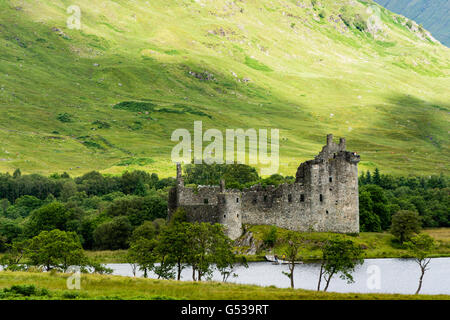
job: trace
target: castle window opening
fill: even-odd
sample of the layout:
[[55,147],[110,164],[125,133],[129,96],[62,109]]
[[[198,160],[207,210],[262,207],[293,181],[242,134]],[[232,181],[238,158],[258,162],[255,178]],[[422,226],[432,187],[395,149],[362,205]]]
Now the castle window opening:
[[267,202],[267,195],[264,195],[264,202]]
[[239,218],[239,214],[237,214],[237,218]]
[[204,204],[208,204],[208,199],[206,199],[208,198],[204,199]]
[[326,212],[327,215],[329,213],[327,209]]
[[332,177],[329,177],[329,182],[332,182]]
[[320,194],[320,202],[323,202],[323,196],[324,195]]
[[224,215],[224,218],[226,218],[226,215]]
[[292,202],[292,196],[290,193],[288,196],[288,202]]
[[236,198],[236,203],[239,203],[239,198]]
[[305,195],[303,194],[301,194],[300,198],[300,202],[304,202],[305,200]]

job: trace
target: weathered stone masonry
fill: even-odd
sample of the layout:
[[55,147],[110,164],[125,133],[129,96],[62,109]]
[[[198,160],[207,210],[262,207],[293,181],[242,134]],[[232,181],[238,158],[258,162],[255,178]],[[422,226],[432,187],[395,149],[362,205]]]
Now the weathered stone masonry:
[[361,158],[355,153],[347,151],[345,139],[341,138],[339,144],[333,143],[333,137],[330,133],[327,137],[327,143],[319,154],[312,160],[302,163],[297,170],[295,184],[283,184],[277,187],[271,186],[264,188],[259,184],[243,190],[226,189],[223,180],[220,186],[200,186],[196,189],[185,187],[181,174],[181,166],[177,164],[177,186],[172,189],[169,196],[169,218],[178,207],[185,208],[189,222],[200,222],[219,223],[224,225],[230,238],[235,239],[242,235],[242,224],[265,225],[273,225],[291,230],[348,233],[359,233],[358,171],[356,167]]

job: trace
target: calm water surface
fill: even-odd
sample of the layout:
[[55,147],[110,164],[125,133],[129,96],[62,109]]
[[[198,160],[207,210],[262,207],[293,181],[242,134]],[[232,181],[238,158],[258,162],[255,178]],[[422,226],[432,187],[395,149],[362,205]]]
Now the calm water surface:
[[[420,275],[420,269],[417,263],[409,259],[366,259],[363,265],[359,266],[353,274],[355,282],[350,284],[336,276],[334,276],[327,291],[342,292],[369,293],[391,293],[414,294],[417,288]],[[275,265],[269,262],[254,262],[249,264],[249,268],[237,267],[235,272],[239,277],[229,278],[228,282],[244,284],[253,284],[263,286],[274,286],[282,288],[290,287],[290,281],[281,271],[288,271],[288,265]],[[429,265],[429,269],[425,274],[421,294],[450,294],[450,258],[433,258]],[[296,265],[294,276],[295,287],[305,289],[316,290],[320,266],[316,264]],[[132,269],[129,264],[108,264],[107,266],[113,269],[113,275],[133,276]],[[192,280],[192,269],[188,267],[182,271],[182,280]],[[212,280],[221,281],[221,276],[218,272],[214,272]],[[154,274],[150,273],[149,278],[157,278]],[[137,276],[142,276],[142,272],[137,271]]]

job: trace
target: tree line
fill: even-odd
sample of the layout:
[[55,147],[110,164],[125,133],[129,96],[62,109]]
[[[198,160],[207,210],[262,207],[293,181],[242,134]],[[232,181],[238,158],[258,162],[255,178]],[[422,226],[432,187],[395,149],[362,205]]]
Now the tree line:
[[[77,234],[84,249],[110,250],[129,249],[133,231],[149,220],[160,226],[166,224],[168,192],[176,183],[174,178],[160,179],[157,174],[140,171],[125,172],[117,176],[104,175],[94,171],[75,178],[71,177],[66,173],[53,175],[46,177],[36,174],[22,175],[19,169],[12,174],[0,174],[0,253],[15,241],[33,238],[42,232],[56,229]],[[359,178],[360,226],[361,231],[379,232],[390,229],[394,217],[397,213],[406,211],[418,216],[420,227],[450,227],[449,214],[450,203],[448,178],[442,175],[426,177],[399,177],[383,174],[377,168],[374,173],[364,171]],[[242,189],[258,183],[264,186],[295,182],[295,177],[275,174],[266,178],[261,178],[255,168],[243,164],[227,165],[191,165],[184,165],[183,177],[187,185],[219,184],[221,179],[225,179],[227,188],[235,188]]]
[[406,211],[416,213],[420,218],[420,224],[424,227],[450,227],[450,191],[449,178],[442,174],[438,176],[421,177],[417,176],[399,177],[385,174],[381,174],[376,168],[372,175],[370,171],[362,172],[359,178],[359,193],[360,227],[361,231],[374,232],[381,232],[389,229],[393,218],[395,214]]
[[146,278],[151,270],[156,274],[158,278],[180,280],[182,271],[189,265],[192,269],[192,281],[198,281],[205,279],[210,279],[214,268],[219,271],[224,282],[232,275],[235,267],[239,264],[247,266],[246,260],[235,255],[232,241],[225,235],[223,226],[219,224],[199,223],[187,223],[186,214],[183,209],[177,209],[168,225],[158,230],[152,223],[148,222],[137,228],[133,233],[126,259],[132,266],[134,276],[138,268]]
[[[226,236],[222,225],[205,223],[186,223],[186,213],[181,209],[176,211],[168,225],[162,225],[151,221],[147,221],[133,231],[130,241],[130,247],[127,253],[127,261],[131,265],[135,277],[138,269],[143,272],[144,277],[148,277],[149,272],[154,272],[158,278],[181,280],[181,272],[188,266],[192,266],[192,281],[210,280],[214,269],[219,271],[224,282],[231,276],[236,276],[233,272],[237,265],[248,266],[244,258],[239,258],[234,252],[232,241]],[[88,258],[83,250],[79,236],[74,232],[68,232],[54,229],[50,231],[43,231],[32,238],[20,241],[14,241],[9,247],[7,252],[0,260],[0,264],[5,270],[15,271],[28,270],[32,267],[47,271],[55,270],[65,272],[72,266],[79,266],[82,272],[111,273],[112,270]]]

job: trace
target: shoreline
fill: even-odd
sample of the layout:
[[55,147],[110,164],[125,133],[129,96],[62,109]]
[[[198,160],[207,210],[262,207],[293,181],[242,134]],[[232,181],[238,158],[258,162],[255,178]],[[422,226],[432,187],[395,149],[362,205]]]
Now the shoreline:
[[[123,252],[127,250],[119,250],[121,251],[120,255],[116,256],[110,256],[108,251],[108,257],[105,257],[105,259],[98,260],[96,261],[102,264],[128,264],[125,257],[126,253]],[[412,256],[402,255],[391,255],[393,256],[387,255],[389,256],[372,256],[364,257],[364,260],[383,259],[412,259]],[[265,259],[264,255],[256,254],[258,255],[239,255],[239,257],[245,257],[247,262],[271,262]],[[93,257],[91,256],[103,255],[106,251],[90,251],[86,250],[87,255]],[[446,254],[434,254],[430,255],[430,258],[450,258],[450,253]],[[321,259],[309,259],[303,263],[305,264],[312,263],[318,263]]]

